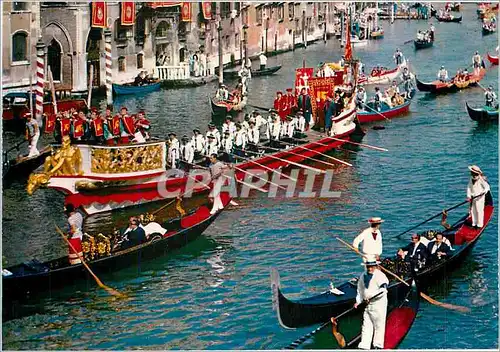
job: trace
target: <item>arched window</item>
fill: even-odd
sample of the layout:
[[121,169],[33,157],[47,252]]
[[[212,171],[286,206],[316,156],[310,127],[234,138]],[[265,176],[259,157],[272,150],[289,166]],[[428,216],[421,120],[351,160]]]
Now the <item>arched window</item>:
[[13,62],[22,61],[27,61],[27,34],[24,32],[18,32],[13,35],[12,40],[12,60]]
[[138,54],[137,55],[137,69],[142,69],[144,65],[144,54],[140,53]]
[[125,70],[125,58],[124,56],[120,56],[118,59],[118,71],[120,72],[124,72]]
[[167,22],[165,21],[163,21],[159,23],[156,30],[156,37],[158,38],[162,38],[167,37],[168,32],[171,28],[170,24]]

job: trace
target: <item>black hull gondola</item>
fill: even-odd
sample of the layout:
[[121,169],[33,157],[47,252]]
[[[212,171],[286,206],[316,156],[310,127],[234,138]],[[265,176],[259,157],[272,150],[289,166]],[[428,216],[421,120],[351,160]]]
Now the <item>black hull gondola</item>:
[[[194,211],[182,217],[162,224],[168,231],[163,235],[152,236],[152,240],[137,246],[115,252],[110,255],[87,262],[96,275],[115,271],[132,266],[136,266],[145,260],[149,260],[166,254],[172,250],[184,246],[201,235],[219,215],[221,211],[211,215],[207,206],[203,205]],[[42,263],[35,261],[28,262],[6,268],[12,275],[4,276],[2,281],[3,287],[4,302],[10,299],[18,299],[28,292],[32,294],[51,290],[73,284],[85,279],[91,280],[83,264],[69,265],[67,256]],[[221,198],[225,207],[230,203],[230,196],[226,193],[221,193]]]
[[440,84],[421,82],[416,76],[415,81],[416,79],[416,85],[418,90],[424,92],[428,92],[436,94],[454,92],[458,90],[457,86],[451,82]]
[[437,17],[437,20],[440,22],[453,22],[458,23],[462,21],[462,16],[457,17],[450,18],[444,17]]
[[415,50],[423,49],[425,48],[429,48],[433,46],[433,41],[426,41],[414,40],[414,44]]
[[7,160],[4,156],[3,175],[2,174],[3,181],[3,188],[7,188],[13,181],[22,181],[26,180],[29,175],[37,168],[44,163],[45,159],[49,156],[52,148],[48,147],[41,151],[40,150],[40,154],[34,157],[28,158],[24,158],[19,161],[17,159]]
[[[280,324],[287,328],[297,328],[325,322],[331,317],[339,314],[351,307],[355,300],[357,289],[357,281],[354,279],[340,285],[336,288],[345,294],[335,295],[329,291],[310,297],[293,301],[285,297],[281,290],[278,272],[273,272],[272,279],[273,303],[277,311]],[[492,216],[494,209],[492,205],[486,205],[485,212],[484,228],[477,230],[471,229],[464,218],[456,225],[460,228],[456,231],[443,231],[444,235],[450,240],[454,248],[452,255],[436,264],[428,267],[416,274],[416,278],[419,289],[424,290],[438,278],[442,278],[460,265],[465,257],[476,243]],[[398,281],[396,281],[389,286],[406,286]],[[488,194],[486,204],[492,204],[491,195]],[[409,282],[411,278],[404,278]]]
[[470,107],[466,101],[466,108],[469,115],[472,120],[479,122],[498,122],[499,116],[499,112],[498,110],[494,111],[489,111],[485,109],[475,109]]
[[[280,65],[276,65],[278,66],[274,66],[266,68],[262,70],[252,70],[251,72],[251,76],[254,77],[266,76],[271,75],[275,73],[281,69],[283,67]],[[224,71],[224,78],[227,79],[236,79],[239,77],[238,72],[240,71]]]
[[482,30],[482,35],[484,36],[492,34],[496,32],[494,29],[491,29],[485,28],[483,25]]

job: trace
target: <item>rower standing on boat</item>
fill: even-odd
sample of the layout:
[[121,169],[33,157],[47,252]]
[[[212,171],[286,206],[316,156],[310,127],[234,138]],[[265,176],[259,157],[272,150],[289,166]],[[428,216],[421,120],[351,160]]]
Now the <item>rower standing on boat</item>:
[[404,67],[402,75],[402,79],[404,83],[405,96],[408,100],[409,99],[411,98],[411,94],[414,89],[413,76],[409,70],[408,67]]
[[498,104],[497,103],[497,97],[494,91],[493,90],[492,86],[489,86],[486,91],[485,94],[486,106],[489,107],[496,108]]
[[356,94],[356,103],[357,107],[359,110],[363,110],[367,100],[367,95],[365,90],[363,86],[360,86]]
[[382,94],[379,87],[376,87],[375,90],[374,103],[374,107],[377,111],[381,111],[381,105],[383,98]]
[[195,159],[199,159],[203,156],[205,155],[205,146],[206,142],[204,137],[200,134],[200,129],[196,128],[192,130],[194,134],[192,138],[192,142],[194,147],[194,157]]
[[170,133],[169,134],[170,142],[168,150],[168,160],[170,164],[172,169],[176,169],[178,165],[179,157],[179,142],[176,137],[176,133],[172,132]]
[[472,165],[468,167],[471,173],[471,178],[468,185],[467,190],[467,200],[471,203],[470,210],[471,215],[472,219],[472,227],[478,229],[483,227],[484,215],[484,209],[486,196],[490,191],[490,187],[483,174],[482,170],[476,165]]
[[440,70],[439,70],[437,75],[439,80],[442,82],[446,82],[448,79],[448,73],[444,66],[441,66]]
[[394,53],[393,57],[397,66],[402,65],[404,61],[404,57],[402,52],[401,52],[399,48],[397,48],[395,54]]
[[213,206],[210,212],[211,215],[224,208],[220,195],[221,189],[224,183],[225,179],[224,174],[225,170],[230,167],[222,162],[217,160],[217,154],[212,154],[209,159],[210,161],[209,169],[211,177],[213,184],[212,194],[213,202]]
[[81,264],[80,256],[83,256],[82,243],[83,232],[82,231],[83,221],[83,217],[81,213],[76,210],[73,204],[67,204],[64,210],[68,218],[68,225],[69,229],[68,233],[70,236],[69,241],[72,246],[69,246],[69,253],[68,257],[70,265]]
[[264,70],[266,68],[267,62],[267,57],[265,56],[263,52],[259,55],[260,65],[260,70]]
[[184,170],[187,171],[190,169],[191,164],[193,164],[194,158],[194,149],[192,141],[191,141],[187,135],[185,135],[181,138],[180,153],[180,163],[178,164],[182,165]]
[[434,40],[435,32],[435,28],[433,24],[431,22],[429,29],[429,37],[431,42],[435,41]]
[[26,138],[29,144],[29,151],[27,157],[31,157],[36,156],[40,154],[37,148],[37,144],[40,136],[40,130],[37,121],[32,117],[31,113],[27,113],[26,118]]
[[374,258],[370,258],[364,264],[366,267],[366,273],[361,274],[358,280],[356,302],[353,307],[357,308],[361,303],[366,302],[367,304],[363,314],[363,319],[361,335],[361,340],[357,348],[366,350],[370,350],[372,346],[376,349],[383,349],[385,333],[387,308],[388,303],[387,292],[387,288],[389,281],[386,275],[377,267],[379,263]]
[[298,98],[298,109],[302,109],[304,116],[306,124],[305,129],[306,132],[309,128],[311,120],[312,109],[311,100],[310,96],[307,93],[306,88],[302,88],[300,94]]
[[472,58],[473,65],[474,69],[474,75],[478,76],[480,71],[481,65],[481,57],[478,53],[478,51],[476,51]]
[[329,135],[332,125],[332,120],[334,116],[336,108],[335,106],[335,102],[333,101],[333,97],[331,93],[328,93],[327,98],[327,102],[326,102],[324,107],[325,111],[325,132],[328,136]]
[[380,230],[380,226],[385,221],[378,217],[373,217],[367,221],[370,223],[370,227],[364,230],[354,239],[353,243],[353,247],[358,248],[361,242],[363,243],[362,246],[361,251],[363,255],[363,260],[366,261],[368,256],[374,256],[378,261],[382,252],[383,247],[382,244],[382,236]]

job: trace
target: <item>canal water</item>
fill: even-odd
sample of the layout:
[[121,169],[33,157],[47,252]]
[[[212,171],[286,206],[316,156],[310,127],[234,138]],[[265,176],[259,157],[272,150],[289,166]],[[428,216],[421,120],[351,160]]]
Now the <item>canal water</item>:
[[[357,153],[339,153],[333,155],[351,163],[353,167],[336,167],[332,190],[341,191],[341,197],[328,199],[270,198],[263,194],[253,194],[250,198],[237,200],[239,206],[230,208],[196,241],[168,256],[101,277],[106,284],[128,294],[129,300],[115,300],[91,283],[52,292],[24,303],[18,309],[21,317],[3,323],[3,349],[279,349],[316,327],[291,330],[281,328],[271,306],[270,271],[273,266],[280,272],[283,291],[290,298],[299,298],[325,291],[331,279],[336,285],[361,273],[360,260],[334,240],[337,235],[349,241],[367,225],[366,220],[373,215],[383,217],[384,254],[389,255],[408,241],[392,239],[395,235],[448,207],[463,201],[469,175],[467,165],[478,164],[489,179],[494,199],[498,198],[498,125],[479,126],[468,117],[464,103],[482,107],[484,99],[482,88],[473,88],[457,93],[435,97],[418,92],[408,115],[386,123],[384,130],[373,130],[370,125],[362,142],[387,148],[388,153],[356,148]],[[498,227],[497,213],[469,256],[443,281],[430,288],[429,294],[437,300],[471,307],[472,313],[464,315],[422,302],[416,321],[400,347],[405,349],[498,348]],[[354,52],[370,68],[375,65],[392,66],[392,54],[398,46],[410,61],[412,68],[422,80],[433,81],[440,66],[445,65],[451,75],[459,68],[469,66],[475,50],[483,54],[497,47],[496,36],[481,37],[481,22],[476,19],[475,4],[464,4],[463,23],[436,23],[436,41],[433,48],[415,52],[410,42],[417,30],[429,27],[426,21],[382,22],[386,37]],[[40,190],[29,198],[21,184],[3,190],[3,262],[10,265],[34,258],[45,260],[65,255],[66,247],[53,229],[53,223],[63,225],[62,196],[53,190]],[[214,83],[196,88],[160,91],[141,97],[131,97],[115,102],[115,108],[124,105],[133,111],[142,107],[148,112],[154,135],[163,136],[174,130],[179,136],[197,127],[204,129],[210,120],[208,97],[214,90]],[[320,62],[337,61],[342,52],[336,39],[268,59],[269,65],[280,64],[284,66],[275,76],[251,79],[249,103],[270,107],[276,90],[293,86],[295,67],[316,65]],[[86,226],[93,231],[109,231],[116,223],[123,224],[130,211],[88,219]],[[498,89],[498,71],[487,63],[488,73],[480,84]],[[329,349],[328,339],[320,339],[307,347]],[[466,207],[450,212],[450,223],[465,214]],[[15,143],[17,137],[6,134],[3,146]],[[421,229],[439,228],[438,218]]]

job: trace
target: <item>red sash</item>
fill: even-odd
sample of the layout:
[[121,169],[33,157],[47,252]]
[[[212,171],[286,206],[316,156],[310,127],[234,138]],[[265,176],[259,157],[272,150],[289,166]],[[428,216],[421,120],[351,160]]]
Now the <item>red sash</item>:
[[101,118],[97,118],[92,121],[93,125],[94,132],[96,137],[104,136],[102,135],[104,134],[103,127],[103,121]]
[[132,135],[135,133],[135,129],[134,120],[132,116],[126,116],[122,119],[126,132]]
[[50,133],[54,132],[55,128],[55,125],[56,117],[54,114],[50,114],[46,116],[45,127],[45,133]]
[[71,129],[71,120],[68,118],[62,118],[61,121],[61,135],[64,136],[69,136]]
[[112,122],[112,131],[113,135],[118,136],[120,136],[120,117],[117,115],[113,117]]
[[135,123],[136,128],[144,128],[146,129],[150,127],[150,123],[146,118],[142,118],[138,120]]
[[82,137],[84,133],[83,126],[83,122],[81,119],[77,118],[73,121],[73,136],[74,138],[78,138]]

